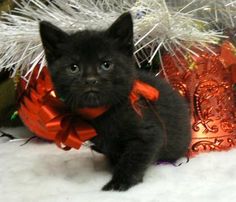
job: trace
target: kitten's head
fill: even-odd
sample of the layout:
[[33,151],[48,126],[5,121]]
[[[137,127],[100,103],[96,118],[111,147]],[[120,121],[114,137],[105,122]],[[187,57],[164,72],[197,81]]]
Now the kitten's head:
[[40,33],[45,52],[49,70],[57,95],[63,99],[65,103],[74,109],[80,107],[95,107],[105,105],[113,105],[127,99],[135,77],[135,71],[133,57],[133,25],[130,13],[125,13],[118,18],[107,30],[100,31],[90,30],[80,31],[72,34],[68,34],[55,26],[47,22],[40,22]]

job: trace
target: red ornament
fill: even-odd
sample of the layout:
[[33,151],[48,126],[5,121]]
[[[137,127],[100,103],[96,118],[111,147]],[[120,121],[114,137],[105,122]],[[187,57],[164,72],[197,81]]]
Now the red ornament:
[[[181,94],[187,98],[191,106],[192,114],[192,118],[191,122],[192,126],[192,142],[190,148],[190,156],[193,156],[201,152],[215,151],[228,150],[236,145],[236,99],[235,95],[236,73],[236,49],[230,42],[226,41],[219,47],[209,47],[213,52],[205,50],[194,49],[194,52],[198,54],[198,56],[194,55],[195,54],[184,55],[177,51],[177,55],[178,60],[169,54],[166,54],[163,58],[164,68],[168,79],[174,88],[176,88]],[[179,68],[177,67],[185,67],[185,69]]]
[[[95,129],[90,126],[87,122],[83,121],[80,117],[76,115],[71,113],[60,100],[56,97],[51,80],[46,68],[43,69],[38,78],[37,79],[38,69],[36,66],[29,84],[26,88],[26,82],[23,80],[21,80],[20,99],[20,106],[18,110],[19,115],[26,126],[33,132],[40,137],[48,140],[52,140],[61,148],[65,150],[69,150],[71,148],[79,149],[85,140],[86,141],[97,135]],[[99,114],[95,108],[95,113],[92,113],[94,118]],[[104,108],[100,109],[100,114],[106,111]]]
[[[19,94],[21,95],[19,101],[20,106],[18,110],[19,115],[26,126],[38,136],[48,140],[54,140],[58,147],[68,151],[71,148],[79,149],[84,142],[96,136],[96,131],[92,126],[88,124],[86,120],[94,119],[108,110],[110,106],[104,106],[93,108],[84,108],[78,109],[72,113],[56,95],[51,80],[46,67],[44,68],[37,79],[38,69],[36,66],[27,88],[25,80],[21,80],[20,90]],[[137,102],[141,96],[142,97],[150,101],[156,101],[159,96],[159,91],[155,88],[138,80],[134,82],[133,88],[129,97],[133,108],[141,117],[141,106]]]

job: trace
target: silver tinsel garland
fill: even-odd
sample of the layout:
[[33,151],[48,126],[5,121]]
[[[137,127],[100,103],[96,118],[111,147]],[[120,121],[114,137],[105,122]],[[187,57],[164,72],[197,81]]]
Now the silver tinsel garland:
[[211,26],[211,28],[220,29],[230,28],[234,28],[236,24],[236,1],[234,0],[166,0],[168,6],[175,10],[177,10],[188,4],[189,6],[183,10],[183,12],[188,13],[192,13],[194,17],[208,22]]
[[[221,37],[223,37],[222,27],[235,27],[236,5],[233,0],[216,0],[212,1],[204,0],[123,0],[56,0],[49,0],[43,3],[39,0],[22,0],[18,5],[18,7],[10,13],[2,13],[0,24],[0,69],[6,69],[11,71],[14,77],[18,71],[26,81],[29,79],[36,64],[40,64],[41,69],[46,63],[42,46],[40,39],[38,27],[39,21],[46,20],[51,22],[62,29],[68,32],[74,32],[78,30],[91,29],[105,29],[122,13],[128,11],[132,13],[134,20],[135,46],[136,47],[135,56],[138,65],[141,66],[142,62],[145,61],[152,63],[154,57],[159,54],[161,62],[161,54],[160,49],[164,48],[174,56],[176,48],[184,53],[187,51],[196,54],[188,47],[193,46],[200,48],[208,48],[208,44],[217,44]],[[216,29],[217,25],[220,29]]]

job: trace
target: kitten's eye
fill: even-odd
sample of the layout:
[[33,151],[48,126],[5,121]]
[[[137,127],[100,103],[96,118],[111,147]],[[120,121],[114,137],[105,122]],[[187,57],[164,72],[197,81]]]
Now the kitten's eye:
[[75,74],[76,73],[80,72],[81,70],[79,66],[74,64],[74,65],[69,66],[67,69],[68,72],[71,73]]
[[104,61],[100,66],[100,70],[101,69],[105,71],[108,71],[112,69],[113,65],[112,63],[108,61]]

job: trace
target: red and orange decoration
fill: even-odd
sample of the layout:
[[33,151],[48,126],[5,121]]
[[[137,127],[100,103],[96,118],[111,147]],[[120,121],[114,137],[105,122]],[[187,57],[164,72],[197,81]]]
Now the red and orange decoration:
[[205,50],[193,49],[197,55],[192,54],[184,55],[177,51],[178,60],[169,54],[166,54],[163,58],[164,66],[168,79],[174,88],[178,90],[182,95],[186,97],[190,104],[192,116],[191,122],[192,128],[192,141],[189,149],[191,157],[201,152],[229,150],[231,148],[236,146],[236,63],[236,48],[228,41],[224,41],[220,47],[208,47],[213,51]]

